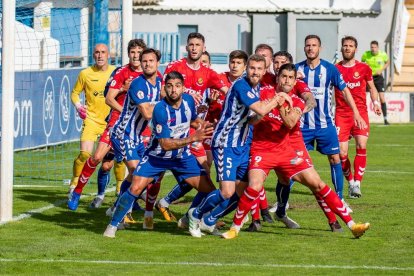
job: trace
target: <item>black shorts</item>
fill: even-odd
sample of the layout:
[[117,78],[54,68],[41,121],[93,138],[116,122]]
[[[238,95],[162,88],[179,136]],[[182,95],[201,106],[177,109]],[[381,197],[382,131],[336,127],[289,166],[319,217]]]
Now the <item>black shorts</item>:
[[374,76],[373,77],[373,81],[376,88],[378,92],[385,92],[385,81],[383,76],[381,75],[376,75]]

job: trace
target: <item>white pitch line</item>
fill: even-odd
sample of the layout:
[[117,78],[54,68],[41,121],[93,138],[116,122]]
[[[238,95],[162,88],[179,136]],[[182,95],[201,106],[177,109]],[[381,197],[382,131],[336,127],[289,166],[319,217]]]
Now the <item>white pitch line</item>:
[[197,262],[168,262],[134,261],[123,261],[101,260],[80,260],[58,259],[14,259],[0,258],[0,262],[16,262],[49,263],[73,263],[96,264],[108,264],[144,265],[183,266],[199,266],[222,267],[252,267],[285,268],[294,268],[317,269],[337,269],[358,270],[362,269],[367,270],[392,271],[414,271],[414,267],[401,267],[379,266],[347,266],[329,265],[307,264],[262,264],[240,263],[219,263]]

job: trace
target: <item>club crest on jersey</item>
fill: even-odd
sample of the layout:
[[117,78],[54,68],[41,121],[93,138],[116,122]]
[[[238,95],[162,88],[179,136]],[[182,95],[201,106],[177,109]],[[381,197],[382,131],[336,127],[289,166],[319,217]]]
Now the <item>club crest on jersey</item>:
[[323,76],[323,74],[319,74],[318,77],[320,80]]
[[162,131],[162,125],[158,124],[156,126],[156,131],[159,135]]
[[142,100],[144,97],[144,92],[142,91],[138,91],[137,93],[137,97]]
[[355,79],[361,78],[360,77],[360,76],[359,72],[354,72],[354,75],[353,75]]
[[255,96],[251,91],[248,91],[247,94],[248,97],[252,99],[256,97]]
[[204,85],[203,84],[203,79],[200,77],[197,81],[197,85],[200,86]]

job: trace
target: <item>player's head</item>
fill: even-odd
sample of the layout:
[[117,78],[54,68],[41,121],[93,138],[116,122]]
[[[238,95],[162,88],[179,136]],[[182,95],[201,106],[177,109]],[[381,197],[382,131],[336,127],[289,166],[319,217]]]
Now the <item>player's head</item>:
[[205,39],[203,35],[197,32],[196,32],[188,34],[186,49],[187,51],[187,58],[191,60],[192,61],[198,61],[201,57],[202,54],[205,50]]
[[319,54],[321,46],[321,40],[319,36],[315,35],[312,34],[305,37],[305,42],[304,51],[307,58],[310,61],[314,60],[319,58]]
[[247,53],[241,50],[233,50],[229,55],[229,71],[232,78],[235,79],[239,78],[244,72],[246,68],[248,57]]
[[285,51],[277,51],[273,56],[273,68],[276,75],[278,74],[280,68],[283,64],[292,63],[293,63],[293,59],[291,54],[289,52]]
[[267,44],[260,44],[256,46],[254,54],[260,55],[264,57],[266,62],[266,69],[269,69],[272,62],[273,51],[272,47]]
[[167,101],[171,104],[173,104],[181,100],[182,95],[184,91],[184,80],[183,75],[176,71],[173,71],[166,75],[165,80],[165,87],[166,97]]
[[129,41],[127,49],[128,52],[129,62],[132,66],[138,68],[140,65],[140,60],[139,62],[141,52],[147,48],[147,46],[143,39],[133,39]]
[[160,59],[161,58],[161,54],[159,51],[152,48],[146,48],[141,54],[139,60],[140,58],[141,67],[145,76],[152,76],[157,73],[158,68]]
[[370,45],[370,49],[373,56],[374,55],[378,54],[379,50],[379,45],[378,41],[374,41],[376,40],[372,41],[371,41]]
[[108,64],[109,52],[108,47],[104,44],[96,44],[94,48],[93,57],[95,61],[96,66],[100,69],[101,69],[107,66]]
[[249,57],[249,58],[247,62],[247,70],[246,68],[247,77],[249,81],[250,85],[255,86],[259,83],[266,71],[266,62],[264,57],[260,55],[254,54]]
[[291,63],[287,63],[282,65],[279,69],[279,73],[277,77],[278,79],[278,92],[282,92],[289,93],[293,88],[296,83],[297,70],[296,69],[295,65]]
[[211,65],[211,59],[210,55],[208,51],[204,51],[202,54],[201,58],[200,59],[201,64],[205,65],[206,67],[210,67]]
[[358,43],[356,38],[352,36],[346,36],[341,39],[341,52],[344,60],[347,61],[353,60],[355,56],[356,50],[357,52]]

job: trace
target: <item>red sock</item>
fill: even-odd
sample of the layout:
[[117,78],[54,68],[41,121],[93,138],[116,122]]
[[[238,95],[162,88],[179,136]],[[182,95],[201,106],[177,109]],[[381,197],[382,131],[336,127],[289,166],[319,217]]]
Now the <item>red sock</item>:
[[150,183],[147,188],[146,202],[146,206],[145,210],[148,211],[153,211],[154,205],[160,190],[160,185],[162,178],[162,177],[159,179],[154,183]]
[[258,197],[254,202],[252,207],[251,209],[252,219],[253,221],[258,220],[260,220],[260,211],[259,204],[260,200]]
[[75,189],[74,190],[76,193],[81,194],[85,185],[87,184],[90,177],[94,172],[98,164],[94,164],[93,161],[92,157],[89,157],[85,163],[81,173],[79,177],[77,185]]
[[249,187],[247,187],[244,192],[240,199],[233,219],[233,223],[238,226],[240,226],[241,225],[244,218],[248,213],[251,209],[252,206],[259,195],[259,192]]
[[356,149],[356,155],[354,161],[354,167],[355,177],[354,175],[355,180],[357,180],[361,181],[365,172],[366,165],[367,161],[367,158],[366,149]]
[[315,193],[314,195],[320,207],[324,213],[327,218],[329,223],[332,223],[336,221],[336,216],[328,206],[323,198],[319,195]]
[[350,161],[348,155],[340,157],[343,173],[343,174],[348,181],[352,179],[353,179],[353,177],[351,167]]
[[317,196],[321,197],[326,203],[329,208],[333,212],[337,215],[346,223],[347,223],[352,220],[352,218],[345,207],[344,206],[342,202],[335,192],[333,192],[326,184],[325,186],[318,194],[317,192]]
[[259,199],[259,206],[261,210],[267,209],[268,207],[268,203],[266,195],[266,192],[263,186],[261,192],[260,190]]

